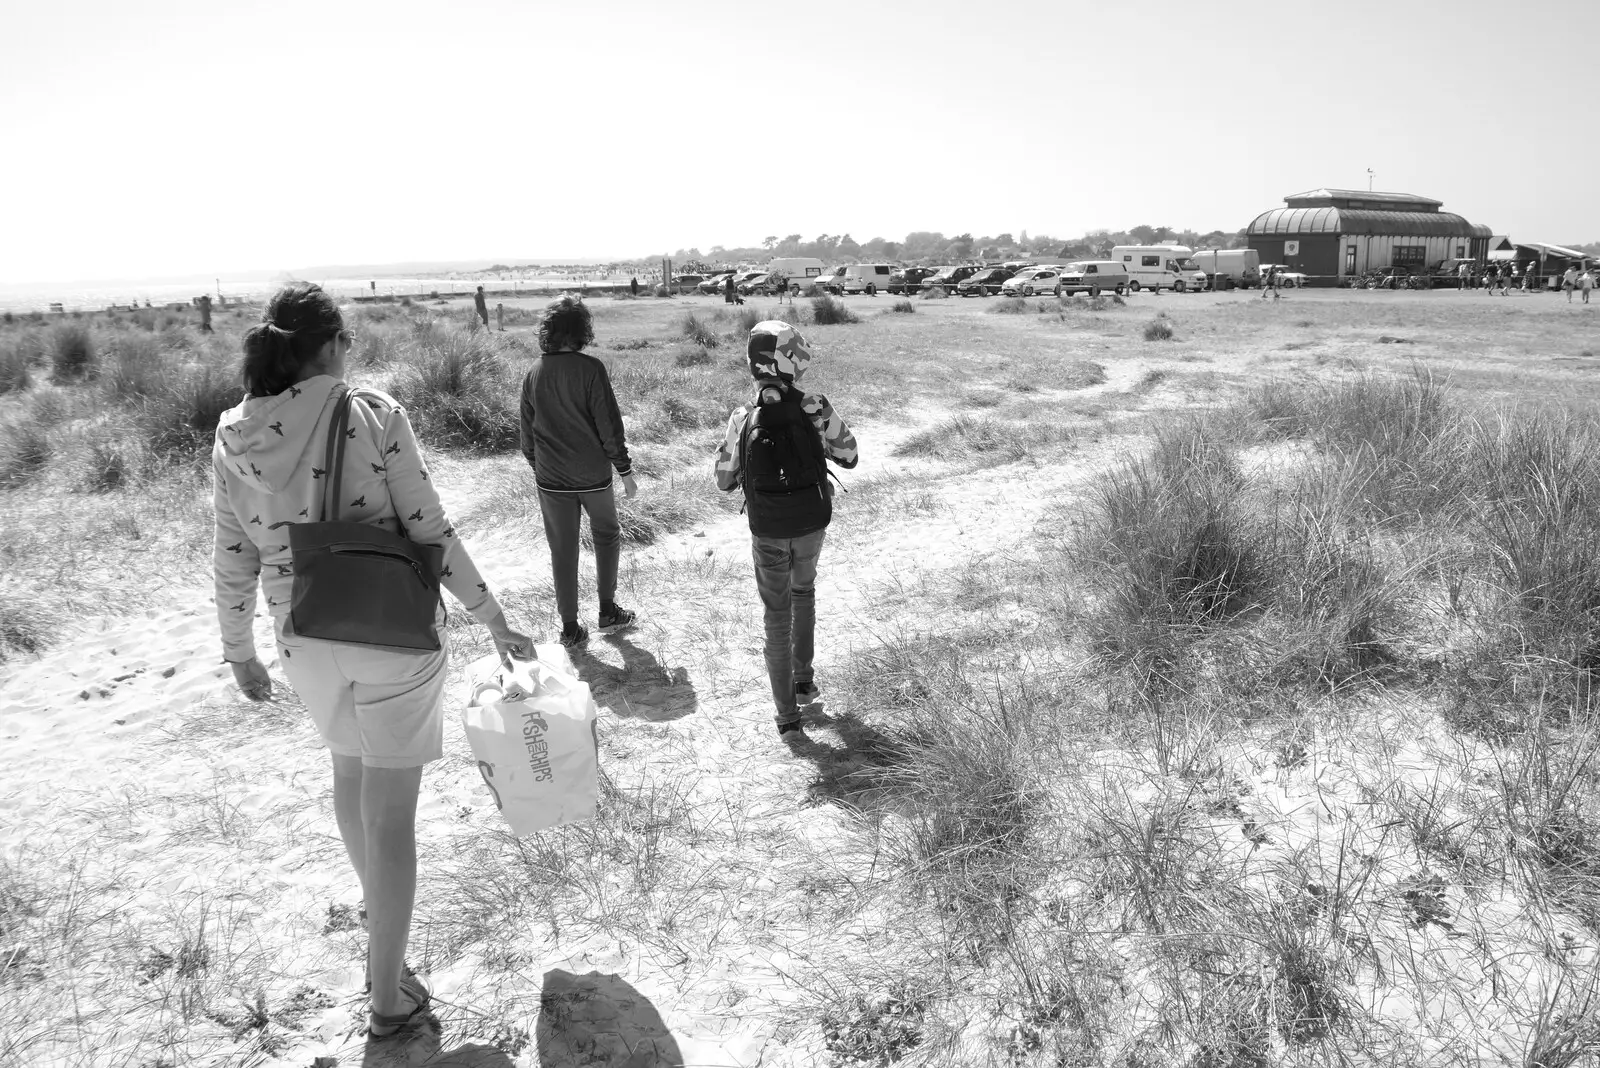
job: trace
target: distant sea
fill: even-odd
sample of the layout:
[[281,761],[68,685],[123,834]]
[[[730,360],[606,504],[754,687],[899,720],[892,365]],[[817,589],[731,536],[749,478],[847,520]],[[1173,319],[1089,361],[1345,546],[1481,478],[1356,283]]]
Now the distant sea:
[[[101,311],[112,305],[125,307],[134,302],[161,307],[169,303],[188,303],[203,293],[210,293],[214,300],[218,297],[218,283],[213,279],[149,282],[38,283],[0,284],[0,312],[48,311],[52,303],[60,303],[64,310]],[[350,297],[375,294],[393,296],[472,291],[478,284],[495,291],[606,281],[605,273],[599,269],[587,275],[518,273],[515,277],[473,276],[452,278],[396,277],[310,279],[340,297]],[[263,301],[285,282],[284,277],[220,281],[220,296],[229,301]]]

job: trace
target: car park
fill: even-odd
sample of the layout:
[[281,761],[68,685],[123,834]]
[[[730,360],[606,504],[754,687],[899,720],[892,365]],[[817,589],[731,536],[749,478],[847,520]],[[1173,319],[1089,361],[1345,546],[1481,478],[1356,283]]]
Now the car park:
[[937,268],[935,273],[923,280],[921,288],[928,289],[936,286],[949,291],[954,290],[965,280],[984,269],[981,265],[968,264],[956,266],[944,266]]
[[892,294],[915,294],[920,289],[924,279],[935,274],[938,269],[930,267],[907,267],[891,273],[887,291]]
[[743,295],[751,295],[758,292],[763,294],[767,294],[769,287],[768,283],[771,276],[770,272],[759,272],[753,275],[748,276],[741,282],[737,283],[736,290]]
[[1107,260],[1073,262],[1063,269],[1057,281],[1056,295],[1069,296],[1081,292],[1097,297],[1103,290],[1110,290],[1120,295],[1126,291],[1130,279],[1121,262]]
[[1024,269],[1002,284],[1000,291],[1002,295],[1030,297],[1038,293],[1054,293],[1056,286],[1062,268],[1054,265],[1042,265]]
[[962,296],[991,296],[999,293],[1003,284],[1011,278],[1014,272],[1007,267],[990,267],[978,271],[957,285],[957,293]]

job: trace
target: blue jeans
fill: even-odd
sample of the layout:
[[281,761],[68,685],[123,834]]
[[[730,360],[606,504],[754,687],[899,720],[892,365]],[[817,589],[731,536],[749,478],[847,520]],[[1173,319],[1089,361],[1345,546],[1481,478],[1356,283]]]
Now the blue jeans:
[[797,684],[811,684],[813,677],[814,636],[816,615],[814,587],[825,530],[791,539],[752,536],[753,555],[758,591],[764,607],[765,635],[764,654],[778,721],[781,725],[800,719],[794,690]]

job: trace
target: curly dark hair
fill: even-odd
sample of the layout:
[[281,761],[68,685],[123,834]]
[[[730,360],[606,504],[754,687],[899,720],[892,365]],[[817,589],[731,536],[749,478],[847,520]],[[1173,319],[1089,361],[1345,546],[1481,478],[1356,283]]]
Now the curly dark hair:
[[541,351],[548,353],[565,349],[581,350],[593,342],[594,334],[591,313],[580,297],[567,294],[548,305],[541,319],[539,327],[539,342]]

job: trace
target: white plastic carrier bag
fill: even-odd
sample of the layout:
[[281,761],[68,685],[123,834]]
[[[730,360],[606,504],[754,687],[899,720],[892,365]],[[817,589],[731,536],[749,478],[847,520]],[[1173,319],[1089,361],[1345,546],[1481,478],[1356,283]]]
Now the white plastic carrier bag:
[[537,646],[537,659],[504,663],[494,654],[472,663],[468,669],[469,694],[462,720],[480,772],[499,809],[515,835],[526,835],[551,827],[594,818],[598,792],[598,764],[595,728],[597,708],[587,683],[581,681],[561,645]]

